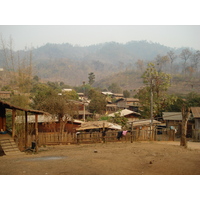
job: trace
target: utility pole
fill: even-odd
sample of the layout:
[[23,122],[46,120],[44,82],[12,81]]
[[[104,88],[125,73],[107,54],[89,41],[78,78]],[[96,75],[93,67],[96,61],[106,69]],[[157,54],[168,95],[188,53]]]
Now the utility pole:
[[84,107],[83,120],[85,123],[85,98],[83,102]]
[[84,93],[83,102],[84,108],[83,119],[85,123],[85,102],[86,104],[85,95],[85,81],[83,81],[83,89]]
[[150,113],[151,117],[150,130],[151,136],[153,140],[153,80],[151,77],[150,89],[150,93],[151,97],[150,102]]

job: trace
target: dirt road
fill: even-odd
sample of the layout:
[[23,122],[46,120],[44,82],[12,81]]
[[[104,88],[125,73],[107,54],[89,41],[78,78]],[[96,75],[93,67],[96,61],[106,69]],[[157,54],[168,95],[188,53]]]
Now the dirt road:
[[93,144],[69,145],[51,146],[40,148],[38,154],[26,155],[24,152],[22,155],[14,156],[0,156],[0,174],[3,175],[200,175],[200,143],[189,142],[187,149],[179,146],[179,142],[145,142],[123,143],[117,142],[119,143]]

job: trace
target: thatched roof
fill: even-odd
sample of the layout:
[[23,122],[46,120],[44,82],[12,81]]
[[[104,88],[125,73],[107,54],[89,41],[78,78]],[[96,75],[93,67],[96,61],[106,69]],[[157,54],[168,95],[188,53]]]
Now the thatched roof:
[[89,122],[85,122],[81,124],[81,127],[76,129],[77,130],[84,130],[97,129],[105,127],[103,128],[105,128],[117,130],[121,130],[121,126],[117,124],[112,123],[105,121],[91,121]]

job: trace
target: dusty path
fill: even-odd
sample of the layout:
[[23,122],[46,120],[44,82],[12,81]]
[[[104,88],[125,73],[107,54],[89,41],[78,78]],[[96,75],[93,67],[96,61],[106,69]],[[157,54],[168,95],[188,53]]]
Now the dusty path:
[[116,143],[79,145],[51,146],[42,149],[41,147],[38,154],[28,155],[25,154],[17,156],[0,156],[0,174],[3,175],[166,175],[200,175],[200,143],[188,142],[188,149],[179,146],[179,142],[135,142],[133,143]]

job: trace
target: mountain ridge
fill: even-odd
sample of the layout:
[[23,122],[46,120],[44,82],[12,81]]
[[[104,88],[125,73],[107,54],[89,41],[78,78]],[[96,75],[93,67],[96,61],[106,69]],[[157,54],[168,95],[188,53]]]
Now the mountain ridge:
[[[162,45],[158,43],[148,42],[144,40],[142,41],[131,41],[124,44],[119,43],[115,42],[110,42],[93,45],[86,46],[82,46],[72,45],[68,43],[58,44],[47,43],[47,44],[37,48],[32,48],[32,59],[34,64],[33,73],[42,79],[46,81],[62,81],[69,85],[76,86],[82,84],[83,81],[87,82],[89,73],[92,72],[95,74],[95,80],[98,81],[107,77],[112,76],[117,73],[123,72],[127,70],[135,70],[137,60],[144,60],[145,62],[149,62],[153,60],[158,55],[164,56],[171,50],[178,54],[179,54],[183,48],[173,48]],[[3,59],[0,54],[0,63],[2,67]],[[20,51],[20,54],[26,53],[24,51]]]

